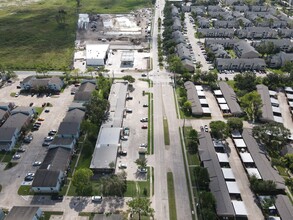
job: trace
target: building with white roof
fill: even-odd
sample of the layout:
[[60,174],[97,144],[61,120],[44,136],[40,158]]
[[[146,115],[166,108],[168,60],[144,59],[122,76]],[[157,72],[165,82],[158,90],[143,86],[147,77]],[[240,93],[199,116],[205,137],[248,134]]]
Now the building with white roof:
[[101,66],[105,65],[108,57],[109,48],[109,44],[87,44],[86,47],[86,62],[87,66]]

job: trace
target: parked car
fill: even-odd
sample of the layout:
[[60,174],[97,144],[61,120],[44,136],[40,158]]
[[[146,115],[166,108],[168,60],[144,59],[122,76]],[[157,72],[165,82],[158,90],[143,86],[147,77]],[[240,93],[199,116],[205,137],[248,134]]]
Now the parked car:
[[204,125],[204,131],[206,132],[210,131],[209,130],[207,125]]
[[141,129],[142,128],[143,129],[147,129],[148,128],[147,125],[142,125]]
[[28,135],[24,138],[23,142],[26,143],[30,143],[33,139],[33,137],[31,133],[30,135]]
[[55,194],[51,195],[51,200],[54,200],[63,201],[63,197],[64,199],[63,195],[62,195]]
[[54,137],[50,136],[48,136],[43,139],[47,142],[53,141]]
[[19,95],[19,93],[17,93],[13,96],[18,97]]
[[36,166],[40,166],[42,163],[43,162],[37,161],[36,161],[31,165]]
[[50,146],[50,143],[45,141],[42,143],[42,146],[46,147],[44,146]]
[[136,170],[140,173],[147,173],[147,169],[145,168],[139,168]]
[[35,174],[34,172],[30,172],[25,175],[27,176],[33,176],[34,178]]
[[23,179],[26,181],[31,181],[35,178],[32,176],[27,176]]
[[12,159],[16,159],[14,160],[19,159],[22,157],[18,154],[14,154],[16,155],[13,155]]
[[51,130],[50,130],[48,134],[50,136],[54,136],[57,132],[57,130],[53,130],[55,129]]
[[126,150],[122,150],[117,153],[121,156],[126,156],[127,155],[127,151]]
[[125,109],[126,113],[132,113],[132,109]]
[[144,73],[140,75],[143,77],[146,77],[148,75]]
[[125,98],[127,99],[125,100],[133,100],[133,97],[129,96]]
[[140,147],[145,147],[146,149],[148,145],[147,144],[147,143],[144,143],[140,144]]
[[121,162],[118,166],[119,169],[126,169],[127,167],[127,165],[122,163]]
[[51,110],[47,109],[46,108],[45,113],[49,113],[50,111]]
[[146,116],[145,118],[141,118],[141,120],[139,121],[144,122],[148,122],[148,118]]
[[30,107],[34,105],[34,103],[32,101],[29,106],[30,106]]
[[17,149],[17,152],[21,152],[19,153],[25,152],[25,149],[21,147],[22,148]]
[[121,139],[123,141],[127,141],[128,140],[128,136],[122,136]]
[[102,202],[102,196],[92,196],[92,202]]
[[143,107],[148,107],[148,104],[143,104]]
[[38,121],[44,121],[46,119],[42,118],[38,118]]

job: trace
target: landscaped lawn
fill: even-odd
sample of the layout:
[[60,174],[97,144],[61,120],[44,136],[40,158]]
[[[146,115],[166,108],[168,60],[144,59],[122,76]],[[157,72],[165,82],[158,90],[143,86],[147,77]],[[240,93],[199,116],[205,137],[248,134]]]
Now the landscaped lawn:
[[[2,7],[0,11],[0,49],[1,64],[8,68],[17,69],[35,69],[40,66],[50,69],[62,69],[69,66],[72,62],[74,46],[76,23],[77,23],[76,4],[76,0],[42,0],[38,2],[21,6],[20,7],[19,2],[14,6]],[[81,0],[80,13],[90,12],[97,13],[125,13],[140,7],[150,6],[152,0]],[[65,11],[65,25],[61,26],[57,23],[56,18],[60,9]]]

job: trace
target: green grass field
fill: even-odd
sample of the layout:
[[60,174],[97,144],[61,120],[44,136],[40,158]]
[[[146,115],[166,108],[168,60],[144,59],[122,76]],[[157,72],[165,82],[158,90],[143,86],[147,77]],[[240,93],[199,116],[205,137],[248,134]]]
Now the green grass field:
[[[22,6],[16,6],[2,7],[0,11],[0,49],[1,65],[15,70],[20,69],[35,69],[38,67],[43,67],[49,69],[63,69],[71,65],[74,48],[75,32],[77,17],[76,0],[41,0],[40,2]],[[92,12],[93,13],[125,13],[137,8],[150,6],[152,0],[81,0],[80,13]],[[57,24],[56,17],[60,8],[66,12],[65,19],[65,25],[61,26]]]

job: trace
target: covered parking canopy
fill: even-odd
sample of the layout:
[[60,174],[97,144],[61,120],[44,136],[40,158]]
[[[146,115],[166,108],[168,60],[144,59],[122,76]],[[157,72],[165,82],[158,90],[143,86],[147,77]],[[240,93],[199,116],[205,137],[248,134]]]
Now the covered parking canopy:
[[244,163],[253,163],[254,162],[250,153],[244,152],[243,154],[241,151],[240,156],[241,158]]
[[243,139],[233,139],[234,142],[237,148],[246,148],[246,145]]
[[240,194],[240,191],[238,187],[237,182],[233,181],[226,181],[226,183],[228,190],[230,194]]

